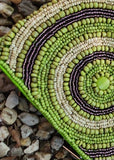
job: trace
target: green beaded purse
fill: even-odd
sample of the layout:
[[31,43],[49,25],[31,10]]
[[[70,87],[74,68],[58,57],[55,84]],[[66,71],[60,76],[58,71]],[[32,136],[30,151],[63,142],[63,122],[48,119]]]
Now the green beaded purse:
[[0,39],[0,68],[6,74],[25,96],[47,119],[64,138],[81,157],[85,160],[95,159],[96,160],[106,159],[113,160],[114,158],[114,131],[113,133],[114,120],[113,116],[114,112],[114,50],[114,0],[88,0],[87,2],[84,0],[51,0],[53,1],[43,6],[37,11],[36,11],[25,19],[18,21],[18,22],[7,35]]

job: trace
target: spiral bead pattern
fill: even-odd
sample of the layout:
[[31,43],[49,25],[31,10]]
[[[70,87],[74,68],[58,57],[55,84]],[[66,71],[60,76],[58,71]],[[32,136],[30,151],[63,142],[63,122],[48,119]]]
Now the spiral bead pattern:
[[26,97],[49,121],[65,139],[76,151],[84,160],[88,160],[93,159],[98,160],[105,159],[114,160],[114,134],[113,130],[114,124],[114,0],[51,0],[53,1],[43,6],[25,19],[18,21],[18,22],[7,35],[0,40],[1,49],[0,50],[0,67],[23,93]]

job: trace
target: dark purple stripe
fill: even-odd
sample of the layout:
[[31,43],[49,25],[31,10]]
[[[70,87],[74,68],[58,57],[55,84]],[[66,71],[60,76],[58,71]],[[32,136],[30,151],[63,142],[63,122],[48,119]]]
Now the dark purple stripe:
[[99,51],[101,52],[94,52],[94,53],[89,55],[85,57],[80,61],[79,62],[74,68],[71,74],[70,79],[69,85],[72,96],[75,101],[81,108],[81,109],[90,114],[97,115],[102,115],[111,113],[114,109],[114,106],[110,106],[110,107],[105,109],[101,109],[96,107],[94,107],[88,104],[87,103],[82,97],[79,92],[78,88],[78,84],[80,73],[82,69],[86,65],[90,62],[91,62],[96,59],[114,59],[114,55],[113,53],[105,52]]
[[85,18],[99,17],[100,16],[107,18],[114,18],[114,11],[110,10],[96,9],[86,9],[84,10],[79,11],[81,12],[74,13],[63,18],[59,20],[54,24],[50,27],[46,28],[36,39],[31,46],[27,54],[23,64],[23,78],[25,82],[25,86],[26,84],[29,89],[30,89],[30,81],[31,83],[30,76],[33,68],[34,62],[41,48],[48,39],[52,36],[59,30],[63,27],[65,27],[70,24],[77,21],[81,20]]
[[114,147],[103,149],[102,149],[88,150],[82,147],[79,148],[92,158],[98,157],[103,156],[101,157],[106,157],[110,156],[114,154]]

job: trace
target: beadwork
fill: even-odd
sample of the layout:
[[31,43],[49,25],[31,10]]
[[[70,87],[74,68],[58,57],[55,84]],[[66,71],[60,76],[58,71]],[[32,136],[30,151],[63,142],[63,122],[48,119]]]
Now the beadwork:
[[8,34],[0,39],[0,67],[26,97],[49,121],[65,139],[76,151],[84,160],[88,160],[93,159],[97,160],[106,159],[113,160],[114,158],[113,152],[114,142],[114,131],[113,133],[114,120],[113,116],[114,112],[114,46],[114,0],[88,0],[86,3],[85,0],[51,0],[53,1],[43,6],[37,11],[36,11],[25,19],[18,21]]

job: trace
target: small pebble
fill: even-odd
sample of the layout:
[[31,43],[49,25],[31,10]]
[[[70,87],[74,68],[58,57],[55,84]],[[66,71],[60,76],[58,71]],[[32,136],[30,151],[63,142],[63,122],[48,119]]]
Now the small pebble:
[[24,150],[24,153],[27,154],[31,154],[38,150],[39,150],[39,140],[37,140],[28,147]]
[[31,14],[32,12],[33,14],[33,11],[37,10],[37,7],[35,5],[34,6],[30,0],[22,0],[22,1],[18,6],[18,8],[19,12],[25,16],[27,16]]
[[41,130],[37,130],[39,131],[36,133],[36,136],[41,140],[48,140],[50,137],[51,136],[49,132]]
[[38,130],[36,134],[37,137],[41,140],[48,140],[51,136],[52,133],[54,133],[54,129],[51,124],[47,121],[43,121],[45,122],[41,122],[38,126]]
[[10,16],[11,16],[14,11],[14,8],[7,4],[3,2],[0,2],[0,15],[1,13],[3,17],[4,16],[6,18]]
[[55,130],[54,129],[50,123],[46,120],[47,121],[42,122],[38,125],[38,129],[41,130],[49,132],[49,134],[55,133],[54,132]]
[[21,134],[22,138],[26,138],[32,134],[33,132],[32,128],[26,125],[23,125],[21,128]]
[[11,151],[11,156],[14,156],[19,157],[23,155],[23,151],[21,147],[15,148],[17,147],[15,147],[11,148],[11,149],[10,153]]
[[20,96],[19,101],[18,109],[22,111],[28,112],[29,111],[29,107],[26,100],[24,99],[26,98],[21,98]]
[[24,155],[23,160],[36,160],[36,158],[32,157],[29,158],[27,155]]
[[7,127],[3,126],[1,127],[0,128],[0,141],[4,141],[9,135],[9,131],[8,131]]
[[62,138],[55,136],[54,136],[51,141],[51,148],[57,151],[61,148],[64,143],[64,140]]
[[34,115],[36,114],[32,114],[25,112],[24,112],[19,115],[19,119],[25,124],[29,126],[33,126],[39,123],[39,119],[38,116]]
[[61,148],[55,156],[57,159],[64,159],[67,155],[68,153],[65,149]]
[[15,91],[14,91],[10,92],[10,93],[7,99],[5,104],[6,106],[7,107],[11,109],[15,107],[19,104],[19,99]]
[[[38,110],[31,104],[30,103],[29,110],[32,112],[37,112]],[[41,114],[40,113],[40,115],[41,115]]]
[[30,137],[28,137],[24,139],[21,139],[21,146],[26,146],[26,147],[30,145],[31,143]]
[[40,142],[40,152],[50,153],[51,152],[50,141],[45,141],[47,142],[43,141],[42,142],[41,144]]
[[22,125],[21,121],[18,119],[16,121],[17,127],[21,127]]
[[1,115],[1,117],[4,123],[10,125],[11,125],[16,121],[17,117],[17,112],[13,109],[7,108],[7,107],[3,109]]
[[0,142],[0,157],[6,156],[8,151],[11,149],[3,142]]
[[50,153],[38,152],[36,152],[35,155],[36,155],[36,159],[39,160],[50,160],[52,156]]

